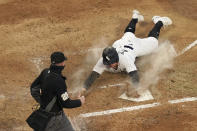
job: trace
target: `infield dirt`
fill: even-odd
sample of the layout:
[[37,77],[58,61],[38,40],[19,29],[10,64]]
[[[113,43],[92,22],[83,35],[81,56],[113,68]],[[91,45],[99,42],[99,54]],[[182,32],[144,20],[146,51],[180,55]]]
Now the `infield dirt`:
[[[136,36],[141,38],[146,37],[148,33],[154,25],[151,19],[155,15],[168,16],[173,20],[173,25],[161,30],[159,41],[161,43],[168,39],[178,53],[188,45],[197,39],[197,0],[191,0],[188,1],[182,0],[104,0],[36,0],[0,0],[0,61],[1,59],[0,69],[0,131],[12,131],[31,130],[24,121],[32,111],[31,109],[35,102],[31,97],[29,87],[31,83],[39,74],[41,70],[49,66],[50,62],[49,57],[53,51],[63,51],[68,58],[63,74],[67,76],[67,83],[69,92],[72,92],[75,88],[80,87],[92,69],[102,51],[105,46],[110,45],[122,36],[124,30],[131,18],[133,9],[137,9],[144,15],[145,21],[137,25],[136,32]],[[197,131],[197,101],[171,105],[166,103],[168,100],[188,97],[197,96],[197,47],[193,47],[188,51],[181,55],[173,59],[171,67],[162,71],[159,75],[159,81],[153,86],[149,87],[155,100],[142,102],[138,103],[124,100],[118,98],[122,92],[122,88],[117,87],[102,89],[96,88],[104,85],[120,83],[128,79],[126,73],[117,74],[105,73],[94,83],[92,91],[86,98],[85,106],[71,110],[65,109],[65,112],[73,122],[75,119],[80,129],[87,131],[150,131]],[[150,103],[152,102],[160,102],[164,103],[162,106],[148,109],[126,112],[103,116],[80,119],[76,117],[81,113],[92,112]],[[139,63],[143,58],[136,62],[141,76],[148,70],[150,66],[144,66]],[[92,51],[92,48],[97,49]]]

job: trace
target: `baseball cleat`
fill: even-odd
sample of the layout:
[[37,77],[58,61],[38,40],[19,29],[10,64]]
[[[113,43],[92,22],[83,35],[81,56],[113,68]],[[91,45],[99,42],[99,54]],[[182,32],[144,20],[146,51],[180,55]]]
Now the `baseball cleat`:
[[144,21],[144,19],[143,14],[142,16],[138,10],[133,10],[133,14],[132,18],[134,19],[138,19],[138,22],[143,21]]
[[155,25],[158,21],[161,21],[165,27],[166,26],[167,26],[172,24],[172,20],[168,17],[152,16],[154,17],[152,19]]

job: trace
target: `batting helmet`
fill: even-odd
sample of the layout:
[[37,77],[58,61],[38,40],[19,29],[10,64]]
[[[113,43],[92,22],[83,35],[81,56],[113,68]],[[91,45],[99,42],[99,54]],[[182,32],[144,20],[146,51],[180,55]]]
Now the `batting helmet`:
[[103,51],[102,58],[103,56],[103,64],[106,65],[111,65],[111,64],[119,62],[119,57],[117,52],[115,48],[113,47],[106,47]]
[[66,58],[62,52],[53,52],[51,55],[51,63],[54,64],[60,63],[66,60],[67,60],[67,56]]

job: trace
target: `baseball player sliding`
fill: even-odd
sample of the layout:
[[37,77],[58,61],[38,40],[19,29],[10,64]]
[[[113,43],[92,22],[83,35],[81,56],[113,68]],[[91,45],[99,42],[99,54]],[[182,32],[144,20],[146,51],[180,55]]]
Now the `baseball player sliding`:
[[138,57],[149,54],[158,48],[158,40],[161,28],[165,26],[171,25],[172,23],[171,19],[169,17],[165,17],[155,16],[152,19],[154,24],[155,24],[151,31],[149,33],[147,38],[139,38],[135,36],[135,32],[136,24],[141,21],[144,21],[144,17],[142,16],[138,10],[133,10],[132,20],[130,22],[126,28],[122,37],[122,38],[114,42],[112,46],[106,47],[103,51],[102,56],[94,67],[93,70],[88,77],[85,82],[83,88],[83,92],[87,91],[96,79],[105,71],[113,72],[115,73],[123,71],[127,72],[131,79],[132,87],[132,91],[126,93],[131,97],[139,97],[137,90],[139,87],[139,78],[138,71],[136,67],[135,62],[136,57]]

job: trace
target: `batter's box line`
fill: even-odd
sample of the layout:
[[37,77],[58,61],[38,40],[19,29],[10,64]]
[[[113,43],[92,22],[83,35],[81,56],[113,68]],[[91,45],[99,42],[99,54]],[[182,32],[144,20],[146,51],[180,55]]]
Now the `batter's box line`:
[[[100,116],[113,114],[118,113],[129,111],[131,111],[143,109],[155,107],[163,105],[162,104],[157,102],[157,103],[146,104],[142,105],[127,107],[120,108],[118,109],[114,109],[108,110],[97,112],[88,113],[80,114],[79,116],[86,118],[91,117]],[[187,102],[196,101],[197,99],[197,97],[189,97],[180,99],[173,100],[169,100],[168,103],[173,104]]]

